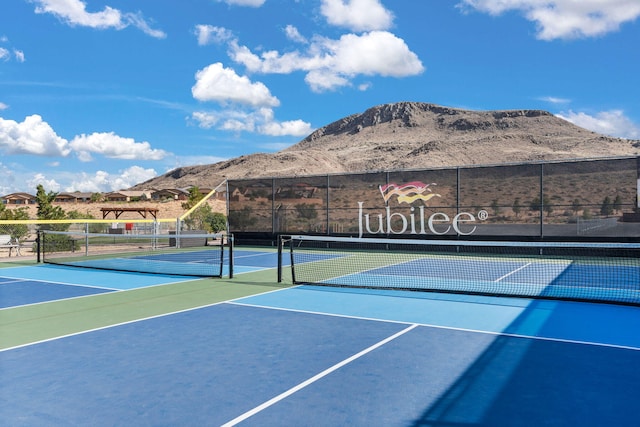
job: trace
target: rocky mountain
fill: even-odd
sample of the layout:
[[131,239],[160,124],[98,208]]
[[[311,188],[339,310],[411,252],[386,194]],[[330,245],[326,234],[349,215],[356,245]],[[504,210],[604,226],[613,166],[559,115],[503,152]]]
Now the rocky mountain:
[[486,165],[530,161],[636,155],[640,154],[640,142],[604,136],[576,126],[545,111],[537,110],[472,111],[416,102],[401,102],[373,107],[362,113],[346,117],[320,128],[298,143],[282,151],[271,154],[258,153],[239,157],[214,164],[179,168],[133,187],[134,189],[184,187],[194,185],[211,188],[227,178],[244,178],[312,175],[332,173],[474,165]]

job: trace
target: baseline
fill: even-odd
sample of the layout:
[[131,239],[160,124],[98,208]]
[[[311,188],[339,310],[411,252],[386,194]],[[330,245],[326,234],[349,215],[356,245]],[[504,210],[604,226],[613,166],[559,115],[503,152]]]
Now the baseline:
[[234,301],[249,305],[338,315],[359,318],[375,319],[475,331],[599,344],[632,348],[640,348],[640,335],[635,332],[640,330],[640,307],[609,304],[499,297],[429,293],[406,291],[355,289],[315,286],[299,286],[275,292],[256,295]]

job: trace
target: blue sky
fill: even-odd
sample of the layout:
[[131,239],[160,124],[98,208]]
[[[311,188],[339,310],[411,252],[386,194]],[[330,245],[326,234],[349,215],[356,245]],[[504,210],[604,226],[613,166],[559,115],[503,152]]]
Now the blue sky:
[[126,188],[181,166],[207,164],[255,152],[274,152],[298,142],[315,129],[379,104],[412,100],[475,110],[544,109],[589,129],[609,135],[640,140],[640,0],[60,0],[2,0],[0,12],[0,195],[21,191],[33,193],[39,183],[48,191],[107,192]]

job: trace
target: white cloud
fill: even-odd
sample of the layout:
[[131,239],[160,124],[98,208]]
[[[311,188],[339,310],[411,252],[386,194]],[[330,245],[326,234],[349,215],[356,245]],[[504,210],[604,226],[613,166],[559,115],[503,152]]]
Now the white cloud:
[[322,92],[330,90],[334,90],[339,87],[348,86],[350,83],[349,79],[338,74],[334,73],[330,70],[326,70],[311,70],[305,77],[305,81],[314,92]]
[[89,174],[85,172],[77,174],[65,191],[98,192],[106,192],[115,191],[128,188],[157,176],[157,172],[153,169],[146,169],[139,166],[134,166],[120,171],[116,174],[111,174],[105,171],[97,171],[93,174]]
[[104,171],[97,171],[93,176],[84,172],[79,173],[66,189],[66,191],[97,192],[107,192],[120,189],[118,188],[112,188],[110,180],[110,175]]
[[[21,63],[25,62],[25,55],[23,51],[15,48],[10,48],[0,47],[0,60],[5,61],[5,62],[10,60],[12,56],[11,51],[13,52],[13,56],[15,60]],[[0,36],[0,43],[9,43],[9,39],[5,36]]]
[[46,178],[44,174],[40,173],[35,173],[31,179],[27,179],[26,183],[29,188],[33,188],[35,189],[38,185],[42,185],[47,191],[60,192],[61,185],[54,179],[50,179]]
[[0,118],[0,149],[8,154],[29,154],[52,157],[57,156],[67,157],[71,150],[67,140],[58,136],[48,123],[44,122],[40,115],[33,115],[25,118],[23,122],[19,123],[15,121]]
[[229,5],[241,6],[258,7],[262,6],[264,4],[266,0],[216,0],[219,2],[223,2]]
[[3,110],[5,110],[9,108],[10,107],[6,104],[2,102],[0,102],[0,111]]
[[297,28],[295,26],[291,25],[287,25],[284,30],[286,35],[288,39],[297,43],[301,43],[305,44],[309,42],[308,41],[304,36],[303,37]]
[[103,10],[99,12],[87,12],[85,3],[79,0],[31,0],[36,6],[35,12],[40,14],[49,13],[71,26],[81,26],[99,29],[106,29],[111,28],[120,30],[132,25],[136,27],[152,37],[161,38],[167,37],[165,33],[159,30],[153,30],[148,23],[140,13],[125,13],[106,5]]
[[121,137],[111,132],[107,133],[93,133],[90,135],[83,134],[75,137],[70,143],[70,147],[77,153],[79,159],[85,162],[93,160],[90,153],[97,153],[109,158],[129,160],[161,160],[168,154],[164,150],[156,149],[152,149],[148,142],[136,142],[134,139]]
[[263,52],[259,57],[244,46],[240,46],[235,43],[230,43],[230,55],[234,61],[242,64],[253,72],[286,74],[296,71],[307,71],[305,80],[314,91],[330,90],[350,84],[350,79],[360,74],[399,77],[421,74],[425,69],[415,53],[411,52],[403,40],[388,32],[382,31],[373,31],[361,35],[347,34],[336,40],[319,37],[315,38],[306,52],[293,51],[281,55],[276,51]]
[[392,13],[383,7],[379,0],[322,0],[321,9],[321,13],[326,17],[328,22],[333,25],[347,28],[353,31],[360,31],[383,30],[389,29],[392,25],[394,17]]
[[16,191],[15,186],[16,179],[15,174],[13,168],[0,162],[0,174],[4,177],[0,182],[0,195],[5,195]]
[[198,111],[191,114],[191,118],[196,122],[198,126],[205,129],[209,129],[213,127],[218,123],[220,119],[220,115],[218,113]]
[[23,51],[18,50],[14,49],[14,55],[17,61],[21,63],[25,62],[25,56]]
[[274,136],[308,136],[313,130],[310,124],[299,119],[296,120],[280,122],[272,121],[266,123],[260,127],[260,133],[265,135]]
[[124,21],[128,27],[128,25],[132,25],[142,31],[146,34],[150,36],[155,38],[160,39],[166,38],[167,35],[162,30],[158,30],[151,28],[150,24],[144,18],[141,13],[126,13],[124,16]]
[[198,41],[198,45],[204,46],[213,43],[224,43],[234,39],[234,36],[232,32],[224,27],[220,27],[208,25],[196,25],[195,29],[195,33],[197,37]]
[[146,181],[158,175],[155,170],[148,168],[146,169],[139,166],[132,166],[122,171],[114,177],[111,177],[111,187],[113,190],[118,189],[128,188],[139,183]]
[[550,96],[546,96],[537,98],[541,101],[547,102],[553,104],[567,104],[571,102],[571,100],[569,99],[557,97]]
[[192,118],[200,127],[206,129],[217,126],[217,129],[234,132],[256,132],[260,134],[271,136],[305,136],[311,133],[313,129],[309,123],[301,120],[296,120],[280,122],[275,119],[273,110],[269,108],[261,108],[254,111],[247,111],[227,109],[228,110],[213,112],[194,112]]
[[458,6],[464,9],[472,8],[495,16],[510,11],[517,11],[523,14],[528,20],[535,22],[538,30],[537,37],[542,40],[569,39],[600,36],[618,30],[621,24],[633,21],[640,16],[640,2],[636,0],[496,0],[461,0]]
[[223,161],[228,160],[228,157],[211,156],[203,155],[195,155],[191,156],[175,156],[175,164],[167,169],[167,172],[181,166],[206,165],[210,164],[214,164]]
[[634,123],[632,120],[625,116],[623,110],[610,110],[596,113],[594,116],[583,112],[577,112],[571,111],[558,113],[557,116],[576,125],[595,132],[611,136],[632,139],[640,139],[640,126]]
[[267,108],[263,108],[258,111],[256,115],[259,119],[258,132],[264,135],[275,136],[305,136],[312,132],[312,129],[310,124],[301,120],[296,120],[280,122],[276,121],[274,115],[273,110]]
[[196,83],[192,88],[192,93],[194,98],[201,101],[212,101],[224,104],[228,102],[249,105],[254,107],[269,106],[278,106],[280,102],[276,97],[272,96],[268,88],[261,82],[251,82],[249,78],[245,76],[239,76],[232,68],[226,68],[220,63],[214,63],[197,72],[196,75]]
[[95,133],[88,135],[83,134],[77,136],[70,142],[56,134],[52,127],[38,115],[33,115],[25,118],[24,122],[19,122],[0,118],[0,151],[10,155],[22,154],[49,157],[67,157],[74,151],[80,160],[85,162],[93,160],[92,153],[96,153],[109,158],[128,160],[161,160],[169,154],[163,150],[151,148],[150,142],[137,142],[130,138],[125,138],[112,133]]

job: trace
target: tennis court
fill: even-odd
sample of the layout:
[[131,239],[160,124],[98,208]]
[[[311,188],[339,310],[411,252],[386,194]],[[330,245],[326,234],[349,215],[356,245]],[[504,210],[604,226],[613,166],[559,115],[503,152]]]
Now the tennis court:
[[454,292],[506,296],[515,296],[640,304],[640,244],[523,242],[431,241],[418,240],[327,238],[320,236],[284,236],[284,240],[289,247],[290,258],[295,264],[293,281],[298,284],[318,284],[354,287]]
[[[637,425],[636,403],[640,395],[640,309],[636,306],[397,290],[276,284],[277,252],[245,247],[234,251],[234,278],[215,279],[124,273],[46,265],[25,265],[0,269],[0,276],[42,283],[25,294],[45,294],[45,289],[66,282],[104,291],[96,294],[52,299],[47,303],[15,304],[0,311],[1,339],[0,417],[9,425],[204,425],[424,426],[439,425],[523,426],[556,425]],[[342,262],[346,257],[315,253],[316,259],[296,266]]]
[[[110,292],[171,284],[195,280],[194,276],[155,274],[155,270],[166,270],[172,268],[165,265],[177,265],[174,269],[180,271],[187,262],[188,266],[210,263],[210,251],[190,251],[186,262],[184,254],[167,253],[129,257],[111,257],[104,259],[74,262],[75,266],[52,264],[5,268],[0,270],[0,309],[45,302],[93,295]],[[258,271],[275,266],[277,262],[277,253],[272,251],[243,250],[234,255],[236,274]],[[229,276],[228,251],[223,260],[223,274]],[[140,269],[140,263],[145,263],[144,272],[135,272],[136,268]],[[155,267],[158,262],[163,268]]]

